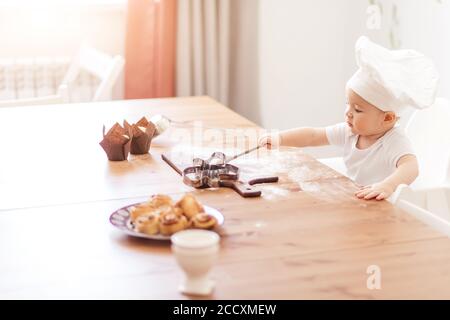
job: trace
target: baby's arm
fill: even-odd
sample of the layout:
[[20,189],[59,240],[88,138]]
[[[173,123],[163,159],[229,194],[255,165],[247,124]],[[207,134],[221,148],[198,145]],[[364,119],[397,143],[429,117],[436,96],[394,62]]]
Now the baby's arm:
[[283,131],[276,135],[271,135],[262,137],[259,142],[259,146],[266,146],[269,148],[274,148],[278,146],[304,147],[313,146],[320,146],[329,144],[326,134],[325,128],[298,128],[294,129]]
[[409,185],[417,178],[418,174],[418,165],[416,157],[413,155],[409,154],[401,157],[397,163],[397,169],[391,175],[381,182],[368,186],[363,187],[358,191],[354,194],[359,198],[363,198],[367,200],[375,198],[376,200],[380,200],[388,198],[396,189],[400,184],[405,184]]

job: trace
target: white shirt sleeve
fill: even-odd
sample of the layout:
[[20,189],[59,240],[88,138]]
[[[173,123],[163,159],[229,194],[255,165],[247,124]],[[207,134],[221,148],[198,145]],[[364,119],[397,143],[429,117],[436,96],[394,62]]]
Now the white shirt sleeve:
[[384,143],[388,162],[391,168],[396,168],[399,160],[402,156],[410,154],[415,155],[414,150],[410,141],[405,135],[401,134],[395,134],[388,138]]
[[345,122],[325,127],[328,141],[330,145],[344,146],[347,137],[349,132],[349,128],[347,124]]

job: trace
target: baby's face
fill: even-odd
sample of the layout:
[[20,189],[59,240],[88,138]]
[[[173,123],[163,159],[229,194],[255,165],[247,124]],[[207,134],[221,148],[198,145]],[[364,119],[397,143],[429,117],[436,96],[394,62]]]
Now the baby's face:
[[345,113],[347,123],[351,129],[352,133],[364,136],[375,135],[385,132],[387,129],[385,121],[385,112],[384,112],[373,105],[366,101],[358,95],[352,89],[347,89],[347,105]]

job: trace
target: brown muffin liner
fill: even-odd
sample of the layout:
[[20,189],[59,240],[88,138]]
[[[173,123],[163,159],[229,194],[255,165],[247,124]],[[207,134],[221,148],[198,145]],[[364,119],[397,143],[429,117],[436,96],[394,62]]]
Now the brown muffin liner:
[[110,128],[105,135],[105,126],[103,126],[103,140],[99,143],[106,153],[107,156],[110,161],[123,161],[127,160],[130,149],[133,133],[129,128],[122,128],[118,122]]
[[150,121],[143,117],[135,124],[131,125],[124,119],[124,127],[132,132],[132,137],[131,142],[130,153],[134,155],[139,155],[148,153],[150,149],[152,139],[156,130],[155,125]]

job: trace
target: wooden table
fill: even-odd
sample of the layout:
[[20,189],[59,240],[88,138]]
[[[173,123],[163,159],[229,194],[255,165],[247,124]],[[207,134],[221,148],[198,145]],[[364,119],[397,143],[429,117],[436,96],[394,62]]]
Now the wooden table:
[[[125,162],[109,162],[99,144],[102,127],[124,119],[135,122],[141,117],[162,113],[178,121],[201,120],[206,127],[238,128],[236,136],[239,141],[243,129],[257,128],[254,124],[207,97],[126,101],[0,109],[1,160],[0,165],[0,299],[20,298],[155,299],[186,299],[176,289],[183,276],[166,242],[140,240],[125,236],[107,222],[111,212],[124,205],[145,200],[153,193],[166,193],[175,197],[193,190],[182,183],[180,177],[160,159],[160,154],[179,146],[170,134],[154,139],[150,155],[132,156]],[[225,215],[219,260],[211,273],[217,283],[212,299],[345,299],[450,298],[450,240],[389,203],[358,200],[353,196],[354,184],[297,149],[285,149],[242,159],[236,162],[248,173],[272,172],[280,175],[280,183],[263,186],[262,198],[244,199],[229,189],[193,191],[201,201],[220,210]],[[381,290],[367,289],[367,270],[373,264],[381,269]],[[201,150],[221,149],[212,139]]]

